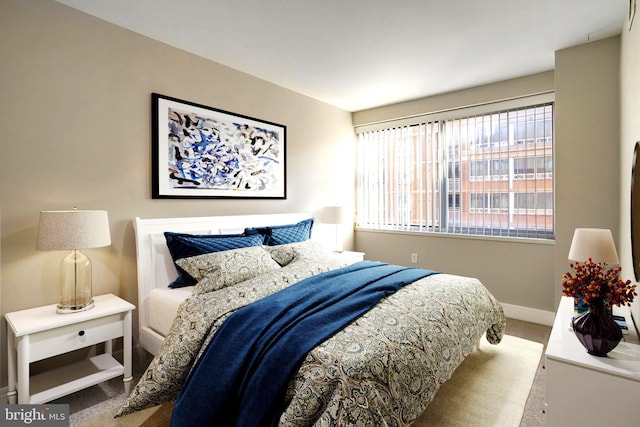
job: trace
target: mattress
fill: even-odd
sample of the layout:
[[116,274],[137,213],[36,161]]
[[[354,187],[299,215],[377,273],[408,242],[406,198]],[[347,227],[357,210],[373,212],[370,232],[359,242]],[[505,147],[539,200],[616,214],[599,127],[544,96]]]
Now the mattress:
[[157,288],[152,290],[149,295],[148,305],[149,309],[149,326],[154,330],[164,336],[168,334],[178,309],[179,304],[189,297],[193,293],[194,286],[189,286],[180,288]]

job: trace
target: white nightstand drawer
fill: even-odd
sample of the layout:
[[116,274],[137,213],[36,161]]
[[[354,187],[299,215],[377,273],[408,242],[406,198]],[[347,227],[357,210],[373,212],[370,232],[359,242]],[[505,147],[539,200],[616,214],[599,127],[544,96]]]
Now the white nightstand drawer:
[[[115,314],[113,315],[99,318],[36,333],[30,335],[29,362],[33,362],[46,358],[61,354],[61,349],[67,352],[86,347],[123,336],[123,331],[124,325],[121,314]],[[72,317],[75,314],[67,314]]]

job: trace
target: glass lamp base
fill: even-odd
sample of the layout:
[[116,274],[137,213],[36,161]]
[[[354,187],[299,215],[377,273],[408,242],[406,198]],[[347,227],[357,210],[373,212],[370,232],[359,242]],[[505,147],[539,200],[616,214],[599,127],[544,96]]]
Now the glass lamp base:
[[75,313],[85,311],[90,309],[94,307],[94,302],[92,298],[90,298],[89,301],[83,301],[81,304],[80,302],[74,303],[58,303],[56,311],[58,313]]
[[60,287],[60,296],[56,311],[59,313],[74,313],[84,311],[92,308],[94,304],[92,297],[92,271],[90,259],[78,250],[73,250],[69,255],[62,260],[59,283]]

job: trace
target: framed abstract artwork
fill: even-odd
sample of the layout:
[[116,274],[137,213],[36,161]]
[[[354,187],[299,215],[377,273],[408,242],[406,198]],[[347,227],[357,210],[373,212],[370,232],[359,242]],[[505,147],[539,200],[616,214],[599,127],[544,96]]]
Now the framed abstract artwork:
[[286,199],[286,126],[154,93],[152,97],[152,198],[255,198]]

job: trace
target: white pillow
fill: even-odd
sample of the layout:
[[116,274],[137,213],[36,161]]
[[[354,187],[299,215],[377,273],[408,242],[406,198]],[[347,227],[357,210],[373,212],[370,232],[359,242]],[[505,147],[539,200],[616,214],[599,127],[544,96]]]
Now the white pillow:
[[295,259],[313,258],[314,259],[328,254],[328,251],[319,244],[310,240],[306,240],[306,241],[274,246],[262,246],[266,251],[270,253],[272,258],[281,266],[287,265]]

